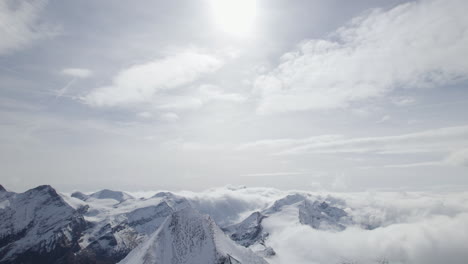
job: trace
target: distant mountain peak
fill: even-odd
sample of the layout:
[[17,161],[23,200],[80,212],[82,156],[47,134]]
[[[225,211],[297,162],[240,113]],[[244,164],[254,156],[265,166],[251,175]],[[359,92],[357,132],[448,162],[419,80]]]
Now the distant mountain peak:
[[119,202],[123,202],[125,200],[134,198],[134,197],[124,192],[120,191],[115,191],[107,189],[104,189],[89,195],[89,197],[97,199],[113,199]]

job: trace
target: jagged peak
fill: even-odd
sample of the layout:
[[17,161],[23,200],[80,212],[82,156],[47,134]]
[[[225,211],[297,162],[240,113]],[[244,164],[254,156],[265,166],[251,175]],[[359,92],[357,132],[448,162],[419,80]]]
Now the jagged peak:
[[0,183],[0,192],[6,192],[6,190]]
[[185,208],[171,214],[160,228],[146,241],[131,252],[121,263],[138,263],[153,264],[176,263],[186,264],[193,263],[236,263],[251,264],[255,263],[262,264],[268,263],[261,258],[257,256],[250,250],[236,244],[225,235],[208,215],[203,214],[192,208]]
[[31,190],[56,190],[50,185],[40,185],[36,187]]
[[266,215],[280,211],[284,206],[286,206],[294,204],[300,202],[302,202],[308,199],[308,197],[306,194],[296,193],[295,194],[291,194],[284,197],[280,199],[275,201],[273,205],[263,211],[263,214],[267,214]]
[[57,192],[52,186],[48,185],[41,185],[27,191],[25,192],[41,192],[46,193],[54,197],[58,197],[60,198],[59,194]]

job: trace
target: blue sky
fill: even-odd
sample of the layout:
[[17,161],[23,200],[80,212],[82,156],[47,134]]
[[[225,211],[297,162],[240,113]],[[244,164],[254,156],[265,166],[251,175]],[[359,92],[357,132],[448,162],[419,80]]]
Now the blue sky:
[[464,13],[468,4],[462,0],[382,1],[268,1],[264,0],[220,1],[117,1],[7,1],[0,2],[0,157],[2,161],[1,183],[11,189],[21,190],[40,184],[51,184],[63,190],[110,188],[133,190],[158,189],[200,189],[229,184],[317,190],[347,191],[377,189],[401,189],[405,190],[466,188],[468,167],[468,80],[468,19]]

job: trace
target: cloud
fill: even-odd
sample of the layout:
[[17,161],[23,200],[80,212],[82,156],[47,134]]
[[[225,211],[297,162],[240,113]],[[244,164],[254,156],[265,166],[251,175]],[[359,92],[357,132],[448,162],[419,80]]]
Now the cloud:
[[223,188],[214,188],[201,192],[182,191],[177,193],[178,194],[188,198],[193,206],[202,213],[209,214],[219,225],[224,226],[235,223],[242,220],[253,211],[265,208],[275,200],[280,198],[285,195],[285,192],[275,189],[258,187],[260,188],[247,188],[243,187],[239,188],[230,186]]
[[84,102],[90,105],[99,107],[124,106],[141,103],[146,103],[151,102],[163,92],[179,87],[187,85],[197,80],[205,74],[211,73],[219,69],[223,65],[223,61],[212,55],[193,51],[184,51],[171,56],[141,64],[134,65],[121,71],[114,77],[113,82],[110,86],[100,87],[93,90],[82,98]]
[[280,152],[280,154],[293,154],[316,153],[376,153],[381,154],[410,153],[433,152],[448,152],[455,149],[458,149],[468,144],[468,126],[458,126],[454,127],[447,127],[393,136],[370,137],[358,138],[353,138],[299,145]]
[[4,0],[0,2],[0,55],[5,55],[26,47],[36,40],[56,34],[57,30],[42,22],[40,16],[48,1],[43,0],[35,1],[22,1]]
[[207,84],[199,86],[200,96],[201,96],[203,101],[207,102],[212,101],[223,101],[236,103],[240,103],[245,102],[247,98],[244,96],[240,94],[236,93],[226,93],[221,90],[218,86],[212,85],[205,85]]
[[151,118],[153,116],[152,113],[145,111],[143,112],[141,112],[137,113],[137,117],[147,119],[147,118]]
[[[437,264],[446,263],[460,264],[465,263],[468,253],[465,248],[468,240],[468,194],[464,192],[441,193],[429,192],[323,192],[283,191],[271,188],[226,187],[227,188],[215,188],[200,192],[181,191],[176,193],[187,198],[195,209],[212,216],[219,225],[224,226],[241,221],[254,211],[260,211],[270,206],[277,200],[290,194],[307,193],[311,200],[327,201],[343,209],[352,217],[354,224],[349,224],[344,231],[317,230],[299,223],[297,212],[293,208],[285,208],[280,212],[264,219],[262,223],[264,230],[270,234],[265,240],[265,244],[272,247],[278,255],[267,259],[271,264],[290,263],[300,264],[305,263],[338,263],[377,264],[384,259],[391,263]],[[341,188],[344,184],[338,180],[336,185]]]
[[91,76],[93,74],[91,70],[82,68],[66,68],[61,71],[62,74],[77,78],[87,78]]
[[468,79],[468,62],[461,54],[468,54],[468,18],[463,12],[468,6],[467,2],[462,0],[422,0],[399,5],[390,10],[374,9],[363,15],[354,19],[347,25],[330,34],[329,38],[306,40],[299,45],[297,50],[283,55],[280,64],[273,70],[256,78],[254,86],[259,99],[258,112],[264,114],[278,112],[318,109],[325,109],[346,107],[353,102],[382,96],[397,88],[425,88],[451,84]]
[[[408,193],[381,192],[377,193],[324,193],[322,197],[342,201],[346,211],[356,223],[341,232],[318,230],[299,224],[291,213],[271,216],[264,220],[264,229],[271,234],[265,243],[276,250],[277,255],[269,260],[270,263],[338,263],[377,264],[384,259],[391,263],[413,263],[417,264],[442,263],[463,263],[468,256],[462,245],[468,240],[468,209],[466,205],[467,193]],[[373,226],[371,230],[364,229],[360,226]]]
[[[316,136],[305,138],[296,138],[268,139],[244,143],[234,148],[238,151],[255,151],[264,152],[271,155],[289,155],[322,154],[334,155],[347,154],[375,154],[386,155],[399,154],[404,155],[415,154],[426,155],[424,154],[440,156],[442,158],[436,160],[422,161],[399,164],[390,164],[378,166],[380,168],[405,168],[429,166],[468,166],[468,155],[466,149],[468,149],[468,126],[463,126],[445,127],[404,134],[389,136],[365,137],[359,137],[351,138],[340,135],[328,135]],[[362,169],[377,168],[374,166],[359,166]]]
[[[463,264],[468,256],[462,245],[468,241],[467,228],[468,213],[454,217],[440,216],[432,216],[419,219],[415,222],[400,224],[396,224],[370,231],[359,228],[349,228],[341,232],[331,232],[314,230],[309,227],[294,224],[284,225],[284,230],[273,232],[269,240],[270,244],[276,251],[277,257],[271,260],[271,264],[280,263],[352,263],[363,264],[396,263],[431,264],[446,263]],[[267,218],[264,222],[268,223],[273,220]],[[385,259],[389,262],[378,262]]]
[[467,166],[468,168],[468,148],[464,148],[466,149],[459,150],[452,153],[444,160],[445,163],[453,165],[462,166]]
[[313,143],[333,142],[344,137],[340,135],[322,135],[320,136],[316,136],[300,139],[293,139],[289,138],[279,139],[267,139],[244,143],[237,147],[237,150],[244,150],[265,149],[276,149],[289,147],[293,147],[299,145]]
[[383,123],[388,121],[391,120],[391,116],[389,115],[384,115],[381,119],[376,122],[377,123]]
[[414,98],[410,97],[394,97],[396,98],[392,98],[392,103],[398,106],[405,106],[414,104],[417,101]]
[[287,176],[300,175],[304,175],[309,173],[303,172],[293,171],[289,172],[285,171],[283,172],[272,172],[256,173],[252,173],[241,175],[243,177],[264,177],[281,176]]
[[224,92],[221,88],[215,85],[207,84],[203,84],[198,87],[190,87],[184,91],[178,94],[161,94],[153,100],[154,107],[161,110],[181,111],[197,109],[207,104],[218,101],[230,103],[243,103],[248,99],[241,94]]
[[175,113],[171,112],[167,112],[167,113],[160,114],[159,119],[160,119],[167,122],[174,122],[179,120],[179,116]]

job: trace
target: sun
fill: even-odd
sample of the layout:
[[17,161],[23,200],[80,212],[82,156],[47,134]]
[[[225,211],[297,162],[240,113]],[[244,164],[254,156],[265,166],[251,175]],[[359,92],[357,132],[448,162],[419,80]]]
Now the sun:
[[221,30],[227,33],[238,35],[244,35],[252,31],[254,24],[256,16],[257,10],[257,5],[256,0],[211,0],[215,23]]

